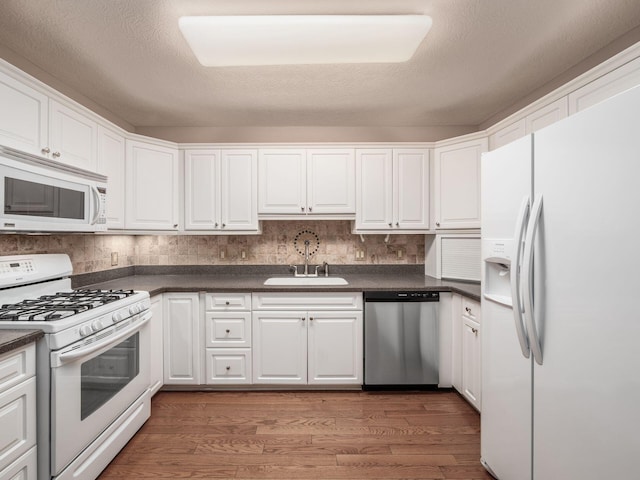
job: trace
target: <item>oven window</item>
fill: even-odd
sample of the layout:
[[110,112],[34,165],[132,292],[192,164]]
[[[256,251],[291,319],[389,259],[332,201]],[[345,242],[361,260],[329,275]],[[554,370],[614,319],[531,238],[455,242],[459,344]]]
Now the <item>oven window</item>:
[[5,177],[5,183],[4,214],[75,219],[84,219],[85,193],[81,191],[38,183],[9,177]]
[[100,355],[82,364],[81,369],[81,419],[83,420],[93,413],[112,398],[138,375],[139,370],[140,345],[138,332],[126,340]]

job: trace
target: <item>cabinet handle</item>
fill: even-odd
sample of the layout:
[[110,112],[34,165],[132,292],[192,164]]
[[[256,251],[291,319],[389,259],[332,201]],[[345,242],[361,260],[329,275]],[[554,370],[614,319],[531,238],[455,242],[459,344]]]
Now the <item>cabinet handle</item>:
[[52,157],[57,158],[61,156],[61,153],[56,151],[57,152],[53,152],[52,155]]
[[435,223],[438,228],[440,226],[440,222],[437,222]]
[[42,148],[41,151],[44,154],[49,154],[50,152],[50,148],[48,147],[44,147],[46,148]]

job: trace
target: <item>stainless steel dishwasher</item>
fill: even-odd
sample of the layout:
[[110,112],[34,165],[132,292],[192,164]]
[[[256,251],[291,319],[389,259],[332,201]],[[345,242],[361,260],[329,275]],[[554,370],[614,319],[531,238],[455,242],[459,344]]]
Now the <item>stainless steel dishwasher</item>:
[[365,292],[364,341],[364,388],[369,390],[376,389],[415,389],[436,387],[439,381],[439,346],[438,326],[439,292],[395,291],[391,292],[377,291]]

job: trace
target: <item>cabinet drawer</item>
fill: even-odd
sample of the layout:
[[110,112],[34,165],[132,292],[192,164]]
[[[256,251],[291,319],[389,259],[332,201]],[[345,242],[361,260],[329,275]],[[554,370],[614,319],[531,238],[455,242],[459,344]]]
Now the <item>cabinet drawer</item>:
[[465,317],[480,323],[480,303],[462,296],[462,315]]
[[205,297],[205,311],[249,311],[251,308],[251,293],[207,293]]
[[36,412],[35,408],[36,400],[35,376],[22,383],[0,394],[0,470],[5,468],[36,444]]
[[37,480],[37,451],[35,445],[26,453],[12,463],[5,469],[0,472],[0,480]]
[[205,313],[205,330],[206,334],[205,347],[249,347],[251,344],[251,313],[230,312],[228,313],[222,312]]
[[206,350],[206,384],[249,384],[251,381],[251,350],[248,348],[226,349],[211,348]]
[[362,310],[362,293],[360,292],[311,293],[294,293],[282,292],[280,293],[254,293],[252,297],[253,307],[254,310],[340,310],[346,311],[353,310]]
[[8,389],[17,384],[26,380],[35,374],[35,343],[31,343],[25,347],[0,355],[0,392]]

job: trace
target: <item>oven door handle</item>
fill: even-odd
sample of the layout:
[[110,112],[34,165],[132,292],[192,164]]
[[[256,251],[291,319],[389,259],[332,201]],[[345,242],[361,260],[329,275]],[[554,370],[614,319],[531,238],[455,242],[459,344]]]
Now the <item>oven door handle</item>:
[[64,353],[54,354],[57,358],[56,361],[52,362],[56,366],[60,366],[93,353],[99,350],[105,349],[106,350],[118,343],[121,340],[140,330],[149,322],[152,317],[151,311],[143,313],[140,320],[124,330],[109,338],[107,342],[98,342],[91,344],[87,347],[81,348]]

